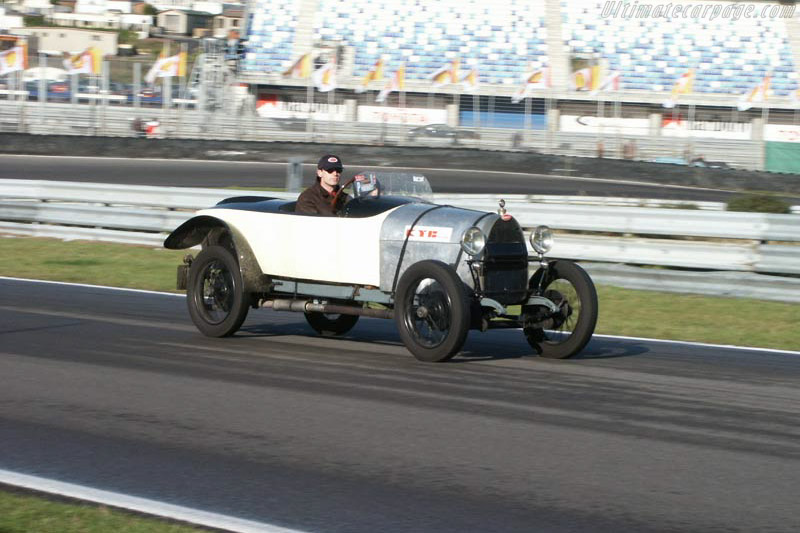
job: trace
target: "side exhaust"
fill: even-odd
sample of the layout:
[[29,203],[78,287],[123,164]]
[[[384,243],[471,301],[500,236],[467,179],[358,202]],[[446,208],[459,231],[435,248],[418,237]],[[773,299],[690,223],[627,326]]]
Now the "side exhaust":
[[273,300],[261,300],[260,307],[269,308],[278,311],[303,312],[317,312],[335,314],[357,315],[377,318],[390,319],[394,317],[393,309],[374,309],[348,305],[314,303],[308,300],[290,299],[275,299]]

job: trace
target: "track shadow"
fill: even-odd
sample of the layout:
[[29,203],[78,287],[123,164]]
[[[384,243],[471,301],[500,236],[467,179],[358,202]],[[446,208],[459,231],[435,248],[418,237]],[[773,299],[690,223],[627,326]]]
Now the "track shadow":
[[[539,357],[529,345],[520,330],[512,329],[498,329],[485,332],[470,331],[462,351],[449,362],[462,363]],[[269,312],[251,316],[236,336],[243,337],[274,337],[293,336],[315,338],[321,338],[307,323],[300,314]],[[354,328],[343,336],[325,337],[332,341],[344,340],[361,344],[373,344],[377,346],[387,346],[402,347],[403,345],[393,321],[377,319],[361,318]],[[652,352],[650,348],[638,341],[616,340],[594,338],[580,353],[569,360],[573,361],[606,359],[636,356]]]
[[577,360],[607,359],[637,356],[653,352],[652,350],[644,344],[639,341],[627,340],[619,340],[601,339],[594,337],[582,352],[573,358]]

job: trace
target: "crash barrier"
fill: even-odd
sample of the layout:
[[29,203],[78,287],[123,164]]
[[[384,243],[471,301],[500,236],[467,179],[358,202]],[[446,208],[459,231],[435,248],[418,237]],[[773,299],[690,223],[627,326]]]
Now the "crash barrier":
[[[698,209],[678,209],[613,205],[614,199],[596,199],[597,204],[589,206],[587,197],[548,197],[529,195],[505,195],[505,208],[526,229],[545,223],[558,232],[551,256],[594,262],[662,266],[704,270],[791,275],[800,274],[800,216],[718,211],[719,204],[701,202]],[[32,180],[0,180],[0,231],[13,234],[135,243],[159,246],[168,232],[190,217],[195,209],[206,207],[230,196],[260,194],[253,191],[120,185]],[[501,196],[441,194],[433,196],[436,203],[496,212]],[[774,276],[774,281],[798,287],[796,291],[766,291],[764,298],[800,298],[800,280]],[[638,289],[649,278],[652,288],[665,289],[667,284],[656,280],[665,273],[650,269],[650,273],[629,279],[628,285],[636,281]],[[295,199],[296,193],[264,191],[265,196]],[[623,200],[641,205],[663,205],[660,200]],[[691,283],[680,279],[672,284],[684,291]],[[602,274],[619,284],[626,276]],[[708,288],[708,280],[699,284]],[[734,292],[720,289],[719,293]]]
[[[702,155],[706,161],[721,161],[735,168],[762,170],[764,165],[764,143],[758,141],[718,139],[576,133],[482,127],[475,129],[480,138],[457,138],[414,137],[410,132],[416,124],[396,124],[298,119],[274,119],[256,116],[252,110],[219,110],[215,112],[190,108],[130,107],[0,100],[0,131],[26,133],[38,135],[67,135],[165,138],[178,139],[283,142],[316,142],[370,145],[374,146],[455,147],[500,151],[531,151],[558,156],[603,157],[610,159],[623,159],[626,145],[636,143],[633,158],[641,161],[664,160],[677,162],[689,157]],[[155,126],[144,131],[135,129],[136,120]],[[573,171],[567,162],[561,173],[569,175]]]

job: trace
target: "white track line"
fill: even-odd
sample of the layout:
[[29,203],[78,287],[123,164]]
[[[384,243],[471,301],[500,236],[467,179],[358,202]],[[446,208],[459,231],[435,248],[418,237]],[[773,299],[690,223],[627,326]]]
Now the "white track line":
[[0,469],[0,483],[26,489],[95,503],[203,526],[241,533],[301,533],[301,531],[243,519],[160,502],[156,501],[98,489]]
[[[783,354],[796,355],[800,355],[800,351],[729,345],[673,340],[599,334],[594,334],[593,337],[608,339],[645,341],[655,343],[673,344],[702,347],[721,348],[737,350],[758,351]],[[20,278],[0,276],[0,280],[6,280],[37,283],[60,285],[118,291],[178,297],[185,298],[184,294],[115,287],[66,282]]]
[[0,280],[6,280],[26,282],[70,286],[97,289],[101,289],[137,293],[157,295],[164,295],[185,298],[184,294],[171,293],[167,292],[155,291],[118,287],[87,284],[68,282],[32,279],[0,276]]
[[800,356],[800,351],[796,351],[777,349],[731,345],[716,344],[696,342],[636,337],[608,335],[602,334],[593,334],[592,338],[598,338],[614,340],[625,340],[644,341],[654,343],[671,344],[701,347],[720,348],[747,351],[755,351],[782,354],[795,355]]

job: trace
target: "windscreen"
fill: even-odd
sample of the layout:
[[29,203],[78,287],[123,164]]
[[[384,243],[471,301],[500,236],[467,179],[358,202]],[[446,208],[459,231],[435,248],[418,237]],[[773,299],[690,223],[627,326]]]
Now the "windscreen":
[[418,173],[408,173],[373,171],[357,173],[353,185],[353,196],[356,198],[382,196],[399,196],[417,198],[424,201],[431,202],[433,198],[432,190],[426,177]]

